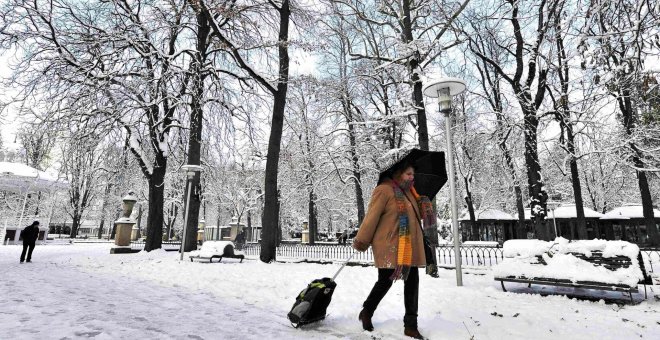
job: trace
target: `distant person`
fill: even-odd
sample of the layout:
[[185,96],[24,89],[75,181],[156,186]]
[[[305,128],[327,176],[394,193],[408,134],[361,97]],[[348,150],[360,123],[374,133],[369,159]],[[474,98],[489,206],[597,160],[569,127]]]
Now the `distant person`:
[[[23,248],[20,259],[20,263],[22,263],[26,260],[31,263],[31,258],[39,233],[39,221],[34,221],[33,223],[22,230],[20,235],[23,240]],[[27,260],[25,257],[27,250]]]
[[339,237],[339,244],[347,245],[348,233],[348,229],[345,229]]
[[235,244],[237,249],[241,250],[245,244],[246,240],[246,233],[245,229],[242,229],[241,231],[236,237],[234,241]]

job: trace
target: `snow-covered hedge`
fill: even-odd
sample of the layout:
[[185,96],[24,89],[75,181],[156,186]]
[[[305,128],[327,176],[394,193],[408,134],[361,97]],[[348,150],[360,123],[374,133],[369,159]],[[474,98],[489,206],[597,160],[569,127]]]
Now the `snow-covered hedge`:
[[[505,242],[503,248],[504,261],[493,268],[494,277],[542,278],[565,279],[573,282],[582,281],[591,281],[614,284],[622,284],[630,286],[634,286],[644,278],[637,259],[640,248],[636,245],[625,241],[583,240],[570,242],[560,237],[554,241],[526,240],[510,240]],[[575,253],[582,254],[587,257],[591,257],[594,251],[601,251],[603,258],[610,258],[618,256],[624,256],[631,259],[631,265],[627,268],[618,268],[614,270],[610,270],[602,266],[595,266],[594,264],[574,256]],[[542,258],[546,265],[540,264],[538,256]]]

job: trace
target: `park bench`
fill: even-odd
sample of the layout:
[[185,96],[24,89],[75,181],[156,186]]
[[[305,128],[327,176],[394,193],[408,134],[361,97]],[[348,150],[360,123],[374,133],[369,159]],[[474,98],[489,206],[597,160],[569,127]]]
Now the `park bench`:
[[240,251],[236,251],[233,242],[229,241],[205,241],[199,250],[191,252],[189,257],[192,263],[195,259],[205,260],[209,260],[212,264],[214,258],[219,259],[218,263],[224,258],[231,258],[240,259],[241,264],[244,258],[244,254]]
[[493,269],[494,279],[500,281],[503,291],[507,291],[503,282],[527,283],[529,288],[533,284],[592,289],[627,292],[633,302],[632,293],[639,293],[638,284],[644,285],[645,298],[647,298],[646,285],[654,285],[651,277],[647,274],[639,247],[634,244],[622,241],[584,240],[571,242],[561,237],[552,242],[547,242],[536,240],[512,240],[505,242],[503,248],[504,260]]

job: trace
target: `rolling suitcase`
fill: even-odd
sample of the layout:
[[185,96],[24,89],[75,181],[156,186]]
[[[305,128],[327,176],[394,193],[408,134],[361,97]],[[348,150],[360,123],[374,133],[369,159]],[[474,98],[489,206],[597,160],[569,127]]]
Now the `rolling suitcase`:
[[293,327],[298,328],[301,326],[325,319],[327,309],[331,301],[336,285],[335,279],[341,271],[355,254],[354,252],[339,269],[332,278],[323,278],[314,280],[304,289],[297,295],[296,300],[291,310],[287,316]]

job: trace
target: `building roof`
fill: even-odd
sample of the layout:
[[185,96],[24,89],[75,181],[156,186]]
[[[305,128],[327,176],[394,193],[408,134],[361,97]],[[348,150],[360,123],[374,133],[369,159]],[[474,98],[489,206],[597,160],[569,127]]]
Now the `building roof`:
[[27,190],[42,191],[46,191],[64,186],[65,182],[63,181],[58,181],[58,178],[48,173],[31,167],[22,163],[0,162],[0,190],[13,191],[22,191]]
[[[563,204],[552,211],[551,209],[548,209],[548,214],[546,218],[549,219],[553,218],[553,212],[555,219],[573,219],[577,218],[577,211],[574,203],[568,204]],[[585,206],[584,209],[585,218],[601,218],[603,215]],[[525,220],[530,220],[530,208],[524,208]],[[515,216],[517,217],[517,213]]]
[[[644,218],[642,205],[625,205],[627,206],[618,207],[613,209],[605,214],[601,219],[606,220],[622,220]],[[660,211],[657,209],[653,209],[654,215],[656,219],[660,218]]]
[[[575,204],[563,204],[554,210],[554,218],[565,219],[577,218],[577,210]],[[584,208],[583,206],[585,218],[600,218],[604,215],[597,212],[585,206]],[[553,218],[553,212],[550,210],[548,213],[548,218]]]
[[[475,212],[475,220],[516,220],[513,216],[503,211],[497,209],[491,208],[486,208]],[[459,221],[466,221],[470,220],[469,213],[466,211],[460,216]]]

